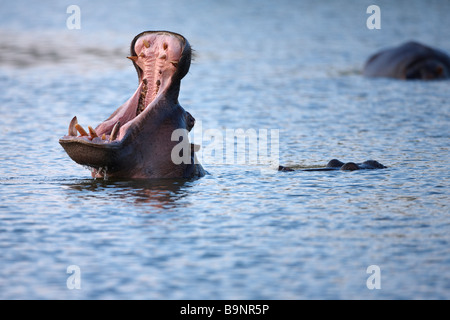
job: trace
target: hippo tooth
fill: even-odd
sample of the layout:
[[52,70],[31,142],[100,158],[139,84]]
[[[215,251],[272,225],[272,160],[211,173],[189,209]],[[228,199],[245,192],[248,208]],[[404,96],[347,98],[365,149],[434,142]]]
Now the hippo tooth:
[[88,126],[88,129],[91,137],[94,138],[98,137],[97,133],[96,133],[95,129],[94,129],[90,126]]
[[167,55],[166,57],[166,54],[162,54],[162,55],[157,58],[160,59],[166,59]]
[[75,124],[76,131],[77,130],[80,134],[82,136],[88,136],[87,132],[84,130],[82,126],[77,123],[78,124]]
[[149,42],[145,39],[144,38],[143,43],[146,48],[149,48],[150,46]]
[[110,135],[109,141],[114,141],[117,137],[120,127],[120,121],[118,121],[114,126]]
[[78,124],[76,115],[71,121],[69,125],[68,134],[70,136],[77,136],[77,129],[75,127],[76,124]]
[[106,134],[104,133],[101,138],[103,139],[101,140],[106,140]]
[[138,58],[137,56],[128,56],[127,58],[135,62],[139,59]]

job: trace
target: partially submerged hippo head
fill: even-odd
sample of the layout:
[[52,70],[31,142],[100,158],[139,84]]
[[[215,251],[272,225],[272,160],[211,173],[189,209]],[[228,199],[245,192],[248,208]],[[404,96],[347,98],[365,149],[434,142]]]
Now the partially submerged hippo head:
[[137,178],[186,178],[203,176],[205,173],[200,164],[196,164],[193,145],[181,150],[189,152],[190,163],[173,161],[172,150],[180,141],[172,141],[172,134],[177,128],[186,133],[180,139],[182,143],[188,144],[187,132],[194,126],[195,119],[181,107],[178,101],[181,80],[188,72],[191,60],[191,48],[187,40],[181,35],[165,31],[147,31],[141,33],[134,38],[131,44],[129,60],[130,58],[137,71],[139,82],[137,90],[127,102],[120,107],[107,119],[94,129],[90,127],[87,133],[78,123],[75,116],[69,124],[68,135],[61,138],[59,142],[71,158],[76,162],[91,168],[93,177],[102,177],[106,175],[110,177]]
[[406,80],[438,80],[450,78],[450,57],[444,52],[438,49],[433,48],[414,41],[410,41],[396,47],[383,50],[371,56],[366,63],[364,69],[364,75],[368,77],[384,77],[401,79]]

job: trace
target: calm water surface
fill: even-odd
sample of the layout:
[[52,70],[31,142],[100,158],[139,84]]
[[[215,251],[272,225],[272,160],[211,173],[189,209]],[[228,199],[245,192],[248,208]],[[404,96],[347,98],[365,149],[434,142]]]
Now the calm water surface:
[[[363,79],[359,73],[367,57],[378,49],[415,39],[450,52],[450,22],[445,13],[450,11],[450,4],[443,1],[319,1],[177,1],[113,4],[102,2],[77,1],[82,13],[81,30],[66,29],[68,3],[52,1],[3,3],[0,15],[0,201],[0,299],[450,299],[450,254],[449,175],[450,82],[406,82],[383,79]],[[66,132],[69,121],[75,114],[83,126],[96,126],[132,95],[137,85],[135,71],[125,57],[132,37],[143,30],[170,30],[184,34],[196,51],[196,58],[181,86],[180,102],[206,129],[280,129],[280,163],[300,167],[324,165],[331,158],[358,162],[373,158],[390,167],[384,170],[352,172],[267,172],[259,165],[203,163],[211,175],[195,181],[171,180],[91,180],[89,171],[71,161],[57,142]],[[375,2],[382,8],[382,30],[366,29],[366,8]],[[81,272],[81,290],[68,290],[66,283],[69,265],[79,265]],[[377,264],[381,270],[381,290],[368,290],[366,268]]]

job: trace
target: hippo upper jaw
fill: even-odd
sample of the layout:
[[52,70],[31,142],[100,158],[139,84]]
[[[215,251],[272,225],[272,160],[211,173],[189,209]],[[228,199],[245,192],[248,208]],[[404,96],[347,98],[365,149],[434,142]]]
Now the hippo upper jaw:
[[61,138],[59,142],[68,154],[75,162],[92,168],[92,176],[100,176],[105,174],[109,176],[137,178],[170,177],[183,177],[186,165],[175,165],[171,159],[171,151],[177,142],[171,140],[172,131],[180,128],[188,130],[192,128],[194,120],[178,103],[178,98],[181,79],[185,76],[189,69],[191,58],[191,47],[185,38],[178,34],[162,31],[153,32],[149,31],[137,35],[131,43],[131,59],[137,71],[140,85],[130,99],[120,107],[106,120],[93,129],[89,127],[88,133],[77,123],[76,117],[71,121],[67,135]]

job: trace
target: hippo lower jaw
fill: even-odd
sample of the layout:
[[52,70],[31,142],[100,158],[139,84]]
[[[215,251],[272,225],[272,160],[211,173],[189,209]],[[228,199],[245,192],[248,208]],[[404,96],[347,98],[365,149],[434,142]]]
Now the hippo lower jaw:
[[68,135],[61,138],[59,142],[71,158],[79,164],[90,167],[94,177],[106,175],[110,177],[141,178],[176,178],[202,176],[204,172],[200,165],[194,163],[195,155],[191,154],[191,163],[174,164],[171,157],[172,149],[180,141],[172,141],[171,137],[174,130],[179,129],[186,129],[186,133],[183,137],[183,143],[188,143],[187,131],[191,130],[195,122],[194,118],[179,105],[178,100],[181,79],[186,75],[189,69],[191,58],[191,47],[185,38],[178,34],[162,31],[146,31],[135,37],[131,44],[131,56],[127,58],[131,59],[138,73],[139,85],[136,91],[129,100],[115,111],[110,117],[95,128],[89,127],[87,133],[77,122],[77,117],[73,118],[69,125]]

